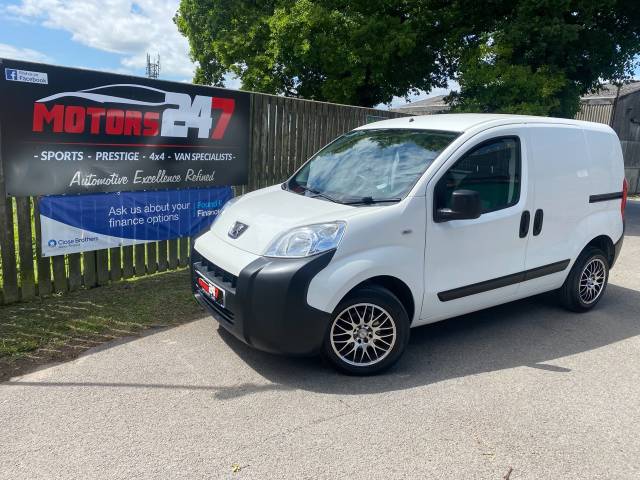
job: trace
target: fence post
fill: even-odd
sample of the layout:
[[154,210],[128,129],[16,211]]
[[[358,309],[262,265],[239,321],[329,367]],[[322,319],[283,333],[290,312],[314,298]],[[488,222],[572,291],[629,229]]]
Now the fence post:
[[[16,258],[14,235],[12,199],[7,197],[5,186],[3,167],[3,161],[0,150],[0,253],[2,257],[2,297],[3,302],[8,303],[19,300]],[[1,124],[0,127],[0,146],[2,141],[1,134]]]
[[33,250],[33,240],[31,224],[31,218],[30,197],[20,197],[16,199],[16,209],[18,228],[18,243],[20,263],[20,295],[22,300],[27,300],[33,298],[36,292],[35,285],[34,257]]
[[43,257],[41,247],[42,239],[40,221],[39,201],[37,197],[33,198],[34,217],[35,239],[36,244],[37,268],[38,275],[37,290],[38,295],[42,296],[50,294],[52,290],[51,275],[51,263],[49,257]]

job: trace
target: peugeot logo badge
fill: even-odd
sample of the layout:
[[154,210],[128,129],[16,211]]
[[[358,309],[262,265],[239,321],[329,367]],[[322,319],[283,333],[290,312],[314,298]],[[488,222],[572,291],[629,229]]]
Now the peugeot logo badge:
[[236,239],[240,236],[248,229],[248,225],[236,221],[233,226],[232,226],[228,232],[228,236],[233,239]]

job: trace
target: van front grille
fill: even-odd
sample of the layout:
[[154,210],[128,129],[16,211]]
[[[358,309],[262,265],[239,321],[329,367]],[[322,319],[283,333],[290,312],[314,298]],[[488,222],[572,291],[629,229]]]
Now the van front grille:
[[195,268],[203,273],[207,273],[214,280],[220,283],[220,286],[235,293],[238,277],[230,273],[204,258],[200,261],[194,264]]

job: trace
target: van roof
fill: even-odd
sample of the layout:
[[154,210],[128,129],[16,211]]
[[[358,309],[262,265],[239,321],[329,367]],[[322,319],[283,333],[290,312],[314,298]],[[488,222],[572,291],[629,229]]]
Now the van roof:
[[539,123],[573,125],[588,129],[611,131],[610,127],[604,124],[561,118],[518,115],[496,114],[474,114],[470,113],[454,114],[447,113],[431,115],[400,117],[368,124],[357,128],[357,130],[384,128],[403,128],[463,132],[484,125],[493,127],[503,125],[529,123]]

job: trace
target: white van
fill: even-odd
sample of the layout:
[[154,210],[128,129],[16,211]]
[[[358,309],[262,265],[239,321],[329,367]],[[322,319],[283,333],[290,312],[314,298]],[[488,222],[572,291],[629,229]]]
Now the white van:
[[194,293],[224,328],[249,345],[262,350],[295,355],[322,353],[336,368],[351,374],[373,374],[396,362],[407,345],[411,328],[556,289],[562,304],[573,311],[587,311],[599,302],[622,244],[627,186],[619,140],[613,130],[606,125],[562,119],[488,114],[449,114],[419,117],[405,117],[369,124],[343,135],[317,153],[284,183],[249,193],[227,203],[209,231],[195,240],[192,267]]

